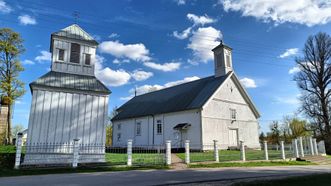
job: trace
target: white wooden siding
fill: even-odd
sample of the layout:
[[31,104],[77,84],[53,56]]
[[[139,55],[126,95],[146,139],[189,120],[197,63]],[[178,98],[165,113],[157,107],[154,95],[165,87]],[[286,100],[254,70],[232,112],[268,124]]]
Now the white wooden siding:
[[[95,75],[94,74],[94,63],[96,49],[95,46],[90,46],[86,44],[77,42],[77,41],[66,40],[55,38],[57,39],[53,39],[52,62],[52,70],[60,72],[67,72],[75,74]],[[74,43],[72,42],[78,43],[80,46],[80,62],[79,64],[71,63],[70,61],[70,57],[71,43]],[[64,60],[59,62],[58,58],[58,49],[65,49]],[[91,65],[85,65],[85,53],[87,54],[91,54]]]
[[108,100],[108,96],[80,94],[76,93],[49,91],[37,89],[33,91],[31,110],[29,121],[29,133],[27,141],[29,143],[53,143],[57,142],[66,143],[72,142],[76,138],[80,139],[80,144],[95,144],[104,145],[105,143],[104,139],[107,114]]
[[[238,140],[244,141],[246,146],[253,148],[260,148],[259,144],[258,135],[258,122],[256,117],[246,101],[245,100],[238,89],[232,78],[227,80],[207,103],[204,107],[202,113],[202,123],[203,143],[205,144],[209,143],[213,140],[218,140],[221,148],[226,149],[230,144],[229,130],[234,129],[238,130]],[[235,109],[237,114],[236,115],[237,119],[233,122],[231,118],[230,109]]]

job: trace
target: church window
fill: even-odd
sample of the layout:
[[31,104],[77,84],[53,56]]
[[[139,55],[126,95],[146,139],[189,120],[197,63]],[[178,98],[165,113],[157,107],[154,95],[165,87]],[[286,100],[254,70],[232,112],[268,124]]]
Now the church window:
[[226,61],[227,67],[231,67],[230,55],[226,55]]
[[236,110],[234,109],[230,109],[230,114],[231,120],[236,120],[237,116]]
[[80,45],[76,43],[71,43],[71,49],[70,58],[70,62],[75,63],[79,63],[80,59]]
[[136,135],[139,136],[141,135],[141,122],[137,122],[136,125]]
[[162,121],[161,120],[157,120],[157,134],[160,135],[162,134]]
[[121,130],[121,124],[118,124],[117,127],[118,130]]
[[64,49],[58,49],[58,60],[60,61],[64,61],[64,51],[65,53]]
[[91,65],[91,54],[85,54],[85,65]]
[[121,141],[121,133],[117,133],[117,141]]

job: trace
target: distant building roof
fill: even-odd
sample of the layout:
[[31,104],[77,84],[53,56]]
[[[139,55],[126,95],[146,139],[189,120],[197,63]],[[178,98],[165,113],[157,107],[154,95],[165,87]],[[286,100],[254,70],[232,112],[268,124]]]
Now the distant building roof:
[[84,41],[89,42],[92,44],[93,44],[97,45],[98,43],[95,39],[86,32],[79,26],[76,23],[65,28],[60,30],[60,31],[53,33],[52,32],[52,36],[57,36],[74,39]]
[[204,104],[212,95],[217,89],[227,78],[231,73],[230,73],[225,76],[218,77],[212,76],[197,80],[175,86],[144,94],[137,96],[133,98],[123,105],[118,109],[118,114],[112,119],[113,121],[137,117],[166,113],[188,110],[192,109],[201,108]]
[[97,92],[106,94],[110,94],[111,92],[106,86],[95,77],[93,76],[80,75],[65,73],[60,72],[50,71],[36,80],[35,82],[30,83],[30,87],[38,87],[68,89],[75,91],[75,90],[88,91]]

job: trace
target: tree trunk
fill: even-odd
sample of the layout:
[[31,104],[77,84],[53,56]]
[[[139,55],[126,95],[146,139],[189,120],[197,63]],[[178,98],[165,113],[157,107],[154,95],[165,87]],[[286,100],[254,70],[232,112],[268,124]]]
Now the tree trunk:
[[8,107],[7,122],[7,128],[8,126],[7,131],[7,141],[8,139],[7,143],[10,144],[12,143],[11,130],[11,112],[12,114],[11,109],[11,105],[9,102]]

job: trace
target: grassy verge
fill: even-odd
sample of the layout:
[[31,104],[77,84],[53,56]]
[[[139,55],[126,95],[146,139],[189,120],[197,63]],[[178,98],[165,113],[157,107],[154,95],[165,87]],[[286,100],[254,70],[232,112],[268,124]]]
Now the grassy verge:
[[297,177],[285,178],[286,179],[272,180],[255,181],[249,182],[242,182],[234,184],[236,186],[242,186],[240,185],[247,186],[255,186],[259,185],[259,186],[263,185],[268,186],[277,186],[281,185],[292,186],[309,186],[313,185],[324,186],[329,186],[331,182],[331,174],[321,174],[317,175],[313,175]]
[[192,168],[210,168],[229,167],[251,167],[270,166],[286,166],[305,165],[314,165],[316,164],[306,161],[267,161],[263,162],[223,162],[219,163],[201,164],[190,164],[189,167]]
[[[214,152],[212,151],[208,151],[204,152],[191,152],[190,155],[191,162],[193,162],[214,161]],[[219,153],[219,158],[221,162],[232,161],[239,161],[240,159],[240,151],[238,150],[220,150]],[[264,151],[262,150],[247,150],[246,153],[246,160],[264,160],[265,158]],[[281,159],[281,151],[271,150],[268,151],[269,155],[269,159],[272,160]],[[176,155],[183,160],[185,159],[185,153],[177,153]],[[286,152],[287,156],[289,156],[290,152]]]
[[116,167],[113,166],[109,167],[80,167],[75,169],[73,168],[57,168],[51,169],[53,168],[35,169],[22,169],[18,170],[12,169],[0,169],[0,177],[16,176],[31,175],[55,174],[72,173],[84,173],[99,172],[120,171],[138,170],[159,169],[168,169],[168,167],[166,166],[154,166],[134,167],[136,166],[128,167]]

